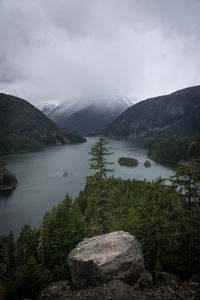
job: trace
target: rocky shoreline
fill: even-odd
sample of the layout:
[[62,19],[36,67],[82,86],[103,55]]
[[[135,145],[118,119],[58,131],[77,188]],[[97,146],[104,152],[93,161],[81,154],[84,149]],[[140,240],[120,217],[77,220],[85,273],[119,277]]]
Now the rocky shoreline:
[[0,191],[6,191],[15,189],[17,187],[18,183],[15,183],[15,184],[8,186],[4,186],[0,185]]

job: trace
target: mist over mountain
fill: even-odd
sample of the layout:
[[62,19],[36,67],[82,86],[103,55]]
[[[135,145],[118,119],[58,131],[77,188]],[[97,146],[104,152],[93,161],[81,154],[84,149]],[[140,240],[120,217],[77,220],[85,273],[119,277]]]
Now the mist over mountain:
[[49,115],[49,114],[57,105],[53,103],[46,103],[42,104],[36,107],[41,111],[47,116]]
[[113,120],[129,107],[133,102],[127,98],[117,98],[113,99],[103,99],[92,101],[81,101],[77,99],[65,102],[49,111],[49,106],[43,106],[41,110],[51,119],[57,124],[61,126],[78,132],[81,134],[90,134],[100,129],[105,126]]
[[123,137],[131,139],[145,139],[164,138],[176,136],[191,136],[200,134],[200,85],[180,90],[168,95],[153,98],[142,101],[130,107],[115,120],[101,130],[101,133],[106,136],[115,137]]

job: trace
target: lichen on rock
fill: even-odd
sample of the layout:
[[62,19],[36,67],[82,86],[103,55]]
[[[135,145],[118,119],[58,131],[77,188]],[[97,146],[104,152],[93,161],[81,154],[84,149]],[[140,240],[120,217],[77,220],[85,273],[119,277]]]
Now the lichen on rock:
[[97,286],[113,279],[119,279],[125,282],[132,283],[140,277],[144,270],[144,261],[141,246],[135,237],[126,232],[120,231],[93,237],[88,239],[84,239],[83,242],[79,243],[75,249],[71,251],[68,257],[68,263],[70,268],[72,281],[76,288],[84,288],[88,286]]

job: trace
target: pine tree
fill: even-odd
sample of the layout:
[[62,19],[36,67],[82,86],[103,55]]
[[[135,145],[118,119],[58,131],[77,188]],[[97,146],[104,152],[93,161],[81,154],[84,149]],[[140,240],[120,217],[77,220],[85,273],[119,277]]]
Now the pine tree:
[[16,257],[15,256],[15,246],[14,235],[12,231],[10,231],[8,236],[7,239],[7,248],[8,258],[8,262],[7,260],[8,268],[7,266],[8,270],[7,271],[10,278],[13,278],[15,273],[15,261]]
[[14,236],[12,231],[10,231],[8,236],[0,236],[0,278],[2,278],[6,276],[7,278],[11,279],[14,277],[15,273],[15,245]]
[[43,254],[44,266],[52,270],[55,280],[62,280],[67,278],[68,274],[66,266],[66,258],[69,252],[83,239],[85,232],[85,223],[79,207],[77,202],[73,203],[71,198],[66,194],[65,200],[56,207],[54,207],[52,211],[44,216],[42,229],[41,232],[41,245]]
[[109,143],[106,139],[101,136],[100,136],[96,144],[92,147],[90,152],[88,153],[92,156],[89,160],[90,163],[89,164],[91,170],[96,170],[96,172],[94,175],[96,179],[101,180],[106,178],[108,172],[113,172],[113,169],[109,169],[108,170],[107,165],[112,165],[113,163],[114,162],[109,162],[107,156],[109,156],[113,154],[113,152],[110,152],[111,147],[109,147],[105,146]]
[[48,284],[52,279],[52,277],[49,271],[45,270],[43,271],[41,267],[41,265],[37,264],[37,263],[33,256],[31,256],[28,260],[27,264],[19,268],[19,273],[17,279],[17,289],[20,297],[35,297],[39,294],[40,290]]
[[191,274],[196,273],[200,266],[198,258],[200,251],[200,239],[199,235],[200,227],[200,167],[200,159],[190,160],[188,167],[180,167],[176,169],[175,176],[171,177],[171,181],[177,190],[178,195],[177,199],[178,201],[177,212],[180,221],[177,227],[176,231],[177,239],[179,243],[179,249],[181,249],[179,254],[180,258],[183,258],[180,270],[187,268],[187,272]]
[[193,160],[190,161],[188,166],[184,167],[180,167],[176,168],[175,175],[171,178],[171,182],[176,185],[178,189],[181,193],[184,200],[186,204],[187,205],[191,207],[196,205],[200,200],[200,187],[199,183],[200,179],[200,157],[199,159]]
[[26,264],[30,256],[34,256],[37,259],[38,256],[37,249],[39,241],[39,230],[33,230],[30,225],[25,224],[22,228],[16,243],[16,260],[17,266],[21,266]]
[[91,170],[96,170],[96,173],[92,176],[87,178],[87,182],[91,187],[91,192],[88,198],[88,204],[86,214],[86,219],[90,225],[89,224],[89,228],[90,234],[101,234],[107,232],[112,219],[110,206],[109,195],[110,193],[107,179],[107,173],[111,172],[115,169],[108,168],[108,165],[112,165],[113,162],[108,161],[108,157],[114,153],[110,151],[112,147],[107,147],[108,141],[104,139],[101,135],[98,140],[89,153],[92,157],[89,160],[89,165]]

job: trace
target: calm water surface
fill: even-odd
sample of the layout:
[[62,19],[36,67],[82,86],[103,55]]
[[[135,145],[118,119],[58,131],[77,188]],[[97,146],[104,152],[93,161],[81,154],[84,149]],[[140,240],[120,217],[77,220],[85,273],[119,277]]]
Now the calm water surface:
[[[74,198],[85,185],[85,177],[92,173],[88,169],[88,152],[93,144],[97,141],[97,137],[88,137],[86,143],[82,144],[50,147],[44,151],[40,152],[21,154],[14,154],[3,156],[7,162],[7,168],[15,174],[19,182],[18,187],[12,192],[0,192],[0,234],[6,234],[12,229],[17,235],[24,224],[30,224],[35,228],[39,226],[45,212],[51,210],[53,206],[59,204],[64,198],[67,193]],[[152,180],[160,176],[166,179],[174,173],[169,167],[161,165],[151,160],[152,166],[146,169],[143,164],[147,158],[147,151],[141,147],[137,146],[131,141],[108,139],[112,148],[115,153],[110,159],[116,163],[112,166],[116,169],[113,174],[115,177],[119,177],[127,179],[131,178]],[[139,163],[138,167],[132,167],[120,166],[117,162],[120,156],[126,156],[138,159]],[[66,169],[70,176],[63,177],[62,174]]]

